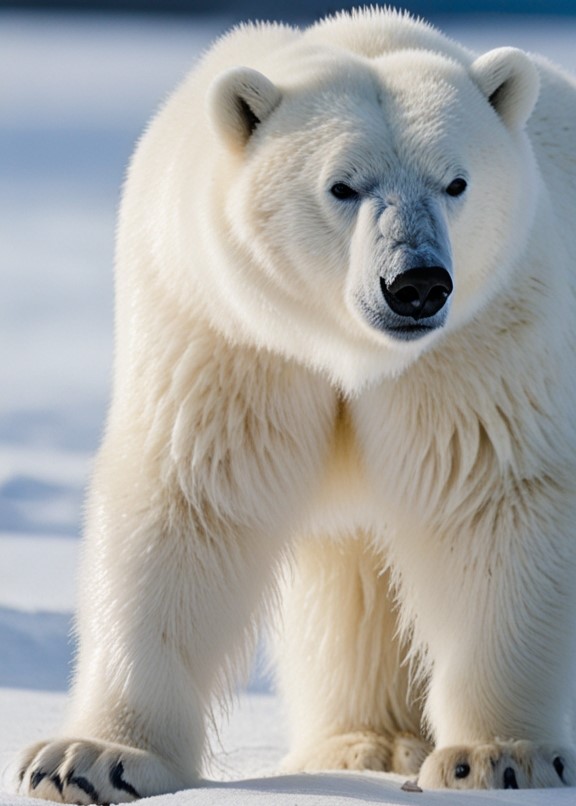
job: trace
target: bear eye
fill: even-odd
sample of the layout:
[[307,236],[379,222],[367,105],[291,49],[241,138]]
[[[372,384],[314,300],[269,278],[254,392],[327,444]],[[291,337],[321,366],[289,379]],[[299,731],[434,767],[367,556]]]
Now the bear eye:
[[360,194],[348,185],[342,182],[336,182],[330,189],[331,194],[338,200],[346,200],[356,198]]
[[454,772],[456,779],[463,779],[467,777],[470,773],[470,765],[465,762],[456,765]]
[[461,195],[465,191],[467,187],[467,183],[465,179],[459,177],[455,179],[448,185],[446,189],[446,193],[452,197],[456,197]]

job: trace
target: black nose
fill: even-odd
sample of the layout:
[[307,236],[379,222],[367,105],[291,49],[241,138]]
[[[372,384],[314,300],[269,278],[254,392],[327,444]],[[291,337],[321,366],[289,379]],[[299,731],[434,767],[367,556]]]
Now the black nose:
[[410,317],[416,320],[433,316],[444,306],[453,289],[453,284],[449,273],[445,268],[438,266],[431,267],[418,267],[410,269],[396,276],[389,285],[381,277],[381,286],[384,297],[391,310],[401,316]]

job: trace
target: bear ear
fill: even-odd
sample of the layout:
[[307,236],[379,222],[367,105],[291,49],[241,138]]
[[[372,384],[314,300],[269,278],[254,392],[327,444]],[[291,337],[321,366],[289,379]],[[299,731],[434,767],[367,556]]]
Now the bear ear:
[[539,89],[539,77],[536,67],[527,54],[517,48],[505,47],[492,50],[476,59],[471,66],[471,76],[489,102],[507,125],[512,128],[521,128],[527,121],[537,100]]
[[236,149],[245,145],[259,124],[267,118],[280,102],[282,96],[280,90],[264,75],[253,69],[242,67],[236,67],[225,72],[216,79],[209,92],[208,101],[209,112],[215,129],[229,146]]

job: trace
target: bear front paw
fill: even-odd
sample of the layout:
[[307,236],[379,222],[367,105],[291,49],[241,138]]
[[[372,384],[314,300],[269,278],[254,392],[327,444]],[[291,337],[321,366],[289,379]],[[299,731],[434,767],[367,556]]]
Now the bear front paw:
[[418,785],[424,789],[514,789],[571,786],[576,785],[576,755],[574,749],[546,744],[537,744],[527,741],[497,741],[493,743],[442,748],[431,753],[424,762],[418,777]]
[[355,770],[392,771],[408,775],[417,773],[430,748],[421,738],[407,733],[399,734],[391,739],[371,730],[360,730],[336,735],[320,740],[315,744],[300,751],[293,752],[284,762],[283,769],[290,772],[303,771],[310,772],[324,770]]
[[187,785],[158,757],[144,751],[116,744],[98,741],[62,739],[38,744],[31,747],[25,752],[19,763],[19,793],[42,799],[65,803],[84,804],[102,804],[131,802],[147,796],[177,791]]
[[308,746],[301,750],[293,752],[286,758],[282,766],[285,771],[294,772],[304,771],[311,772],[326,770],[367,770],[386,771],[390,769],[392,752],[391,743],[383,736],[371,731],[354,731],[320,739],[317,743]]

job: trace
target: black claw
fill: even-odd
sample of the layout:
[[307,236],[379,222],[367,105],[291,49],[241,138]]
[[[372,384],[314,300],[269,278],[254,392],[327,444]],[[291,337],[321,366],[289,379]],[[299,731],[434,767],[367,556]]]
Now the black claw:
[[126,792],[134,797],[134,798],[139,799],[142,797],[132,785],[123,779],[124,767],[123,763],[120,759],[116,764],[111,767],[109,776],[111,784],[117,789]]
[[59,775],[57,773],[50,777],[51,781],[54,785],[61,796],[63,792],[63,784],[61,779]]
[[37,770],[32,773],[31,777],[30,782],[31,789],[36,789],[42,781],[47,775],[47,773],[41,770]]
[[563,760],[559,755],[553,759],[553,764],[554,768],[560,779],[564,783],[566,783],[563,775],[565,766]]
[[82,776],[75,776],[73,771],[66,776],[66,784],[74,786],[86,793],[93,803],[98,803],[100,799],[97,791],[88,779]]
[[507,767],[504,771],[503,775],[503,779],[504,789],[519,789],[515,771],[512,767]]

